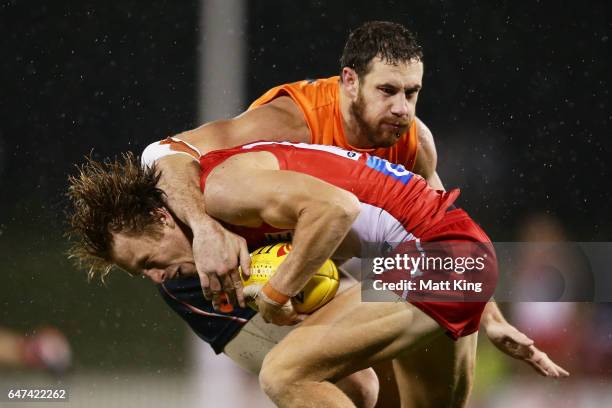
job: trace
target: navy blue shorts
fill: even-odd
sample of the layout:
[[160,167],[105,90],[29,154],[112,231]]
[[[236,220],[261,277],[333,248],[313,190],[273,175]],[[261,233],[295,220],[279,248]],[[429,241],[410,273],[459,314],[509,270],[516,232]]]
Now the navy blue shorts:
[[214,310],[211,302],[204,298],[198,277],[184,279],[170,280],[158,286],[159,291],[166,302],[191,328],[202,340],[210,344],[217,354],[222,353],[225,346],[257,312],[249,308],[237,308],[225,307],[223,312]]

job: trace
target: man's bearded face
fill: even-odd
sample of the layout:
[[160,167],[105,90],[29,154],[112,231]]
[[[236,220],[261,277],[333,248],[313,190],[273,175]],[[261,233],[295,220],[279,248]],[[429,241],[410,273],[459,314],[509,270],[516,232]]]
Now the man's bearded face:
[[360,136],[365,138],[370,147],[389,147],[393,145],[407,132],[415,117],[416,104],[422,80],[423,66],[420,61],[411,61],[394,65],[375,58],[371,63],[370,71],[360,79],[357,98],[350,105],[351,116],[358,126]]

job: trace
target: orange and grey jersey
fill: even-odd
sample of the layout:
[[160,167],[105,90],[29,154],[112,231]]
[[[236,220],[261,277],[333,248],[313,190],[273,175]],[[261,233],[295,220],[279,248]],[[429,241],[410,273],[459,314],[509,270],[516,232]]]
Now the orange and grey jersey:
[[314,80],[306,80],[282,85],[272,88],[252,103],[249,109],[253,109],[269,102],[281,96],[288,96],[294,101],[303,114],[310,131],[310,144],[332,145],[361,153],[366,153],[403,165],[409,170],[413,169],[416,159],[418,142],[417,138],[416,119],[411,125],[406,133],[402,135],[396,144],[387,148],[381,148],[361,149],[350,145],[347,140],[343,128],[339,100],[339,76]]

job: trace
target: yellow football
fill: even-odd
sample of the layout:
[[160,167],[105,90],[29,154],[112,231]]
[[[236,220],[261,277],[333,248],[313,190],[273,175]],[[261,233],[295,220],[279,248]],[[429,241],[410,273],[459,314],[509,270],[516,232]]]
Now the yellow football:
[[[329,302],[335,295],[339,286],[339,278],[337,268],[332,260],[327,260],[315,275],[310,279],[306,285],[292,300],[294,308],[298,313],[311,313]],[[258,249],[251,253],[251,274],[246,281],[241,273],[242,282],[245,287],[254,284],[265,284],[276,271],[278,267],[288,254],[292,248],[290,243],[277,243],[277,244],[265,246]],[[249,302],[250,307],[257,310],[256,306],[254,302]]]

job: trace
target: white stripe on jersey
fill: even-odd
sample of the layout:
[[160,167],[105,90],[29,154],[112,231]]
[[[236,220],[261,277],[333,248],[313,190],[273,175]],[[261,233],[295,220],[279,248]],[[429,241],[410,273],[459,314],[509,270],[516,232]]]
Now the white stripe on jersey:
[[332,257],[336,262],[343,262],[354,257],[361,258],[374,256],[378,256],[394,249],[399,243],[408,241],[414,239],[414,235],[406,230],[399,220],[380,207],[360,202],[361,210],[359,215],[352,225],[350,230]]
[[297,148],[313,150],[323,151],[356,161],[361,157],[362,153],[360,153],[343,149],[336,146],[320,145],[316,145],[304,143],[278,142],[268,141],[264,141],[262,142],[258,142],[242,146],[243,149],[250,149],[259,146],[276,144],[277,145],[293,146]]
[[385,243],[394,247],[399,243],[415,239],[414,235],[405,229],[401,222],[392,215],[383,209],[366,203],[360,203],[361,207],[361,211],[358,217],[351,227],[351,232],[356,234],[362,243],[380,243],[381,249]]

